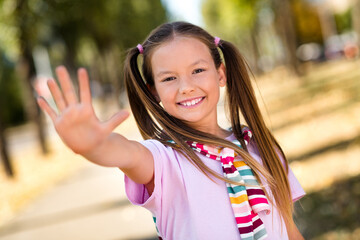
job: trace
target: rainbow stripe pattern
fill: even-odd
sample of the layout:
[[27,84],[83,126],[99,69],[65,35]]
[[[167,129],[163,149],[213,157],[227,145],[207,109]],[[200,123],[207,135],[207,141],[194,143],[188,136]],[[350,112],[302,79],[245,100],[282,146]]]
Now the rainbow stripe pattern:
[[[224,177],[235,182],[237,182],[244,185],[238,185],[227,183],[226,184],[230,200],[239,232],[242,240],[261,240],[267,238],[267,233],[264,224],[257,214],[264,210],[266,214],[270,214],[270,207],[268,201],[264,192],[253,173],[252,169],[241,159],[234,159],[237,155],[233,149],[220,147],[211,147],[195,142],[187,142],[191,148],[209,158],[220,161],[223,169]],[[247,129],[244,132],[244,140],[247,145],[249,143],[253,133]],[[242,146],[238,140],[232,142],[241,148]]]

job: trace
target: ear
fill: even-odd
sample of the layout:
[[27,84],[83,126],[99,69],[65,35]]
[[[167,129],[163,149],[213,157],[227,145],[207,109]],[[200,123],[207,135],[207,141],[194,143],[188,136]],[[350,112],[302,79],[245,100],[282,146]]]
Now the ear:
[[218,70],[219,78],[219,86],[222,87],[226,86],[227,77],[226,76],[226,68],[224,64],[222,62],[218,69],[217,72]]
[[160,100],[160,98],[156,90],[155,86],[150,86],[148,83],[147,86],[150,91],[155,98],[158,103],[162,102]]

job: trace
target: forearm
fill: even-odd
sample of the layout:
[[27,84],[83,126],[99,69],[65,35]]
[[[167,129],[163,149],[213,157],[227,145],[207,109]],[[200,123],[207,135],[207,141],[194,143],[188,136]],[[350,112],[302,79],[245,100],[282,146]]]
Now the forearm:
[[87,159],[92,162],[102,166],[111,167],[117,167],[121,169],[126,175],[134,181],[140,184],[147,184],[152,181],[154,173],[154,167],[153,158],[151,152],[145,147],[137,141],[131,141],[120,135],[113,132],[102,144],[95,148],[91,151],[86,153],[81,154]]
[[304,240],[303,236],[302,235],[295,224],[291,224],[294,226],[289,226],[289,224],[286,224],[289,240]]
[[94,163],[102,166],[111,167],[128,168],[131,164],[131,153],[133,149],[134,151],[134,146],[136,142],[128,140],[123,136],[119,134],[115,133],[111,133],[109,136],[94,148],[89,151],[82,153],[78,153],[83,156],[88,160]]

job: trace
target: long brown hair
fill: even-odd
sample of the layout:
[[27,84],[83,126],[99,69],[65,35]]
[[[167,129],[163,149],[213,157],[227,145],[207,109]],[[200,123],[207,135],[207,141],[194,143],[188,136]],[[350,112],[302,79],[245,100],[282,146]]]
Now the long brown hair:
[[[153,30],[143,43],[143,62],[140,68],[138,63],[139,51],[136,47],[129,49],[125,63],[125,82],[131,108],[138,127],[144,139],[155,139],[174,148],[185,155],[188,160],[207,176],[211,178],[211,176],[230,182],[206,166],[190,147],[186,143],[186,141],[194,141],[206,144],[233,148],[247,163],[253,170],[260,183],[262,179],[258,176],[263,176],[269,186],[277,207],[285,222],[292,226],[293,222],[292,218],[293,204],[287,175],[288,165],[286,158],[279,145],[265,124],[258,105],[251,83],[246,63],[237,48],[229,42],[222,39],[217,47],[214,42],[214,37],[200,27],[184,22],[173,22],[164,24]],[[172,40],[177,36],[183,36],[198,39],[208,47],[217,69],[221,66],[222,60],[218,47],[222,53],[226,65],[227,87],[226,97],[227,107],[230,113],[231,125],[234,134],[244,148],[240,148],[228,141],[208,133],[191,128],[182,121],[168,114],[157,101],[151,91],[154,85],[151,63],[152,53],[164,43]],[[240,121],[241,114],[252,131],[262,160],[263,166],[250,156],[244,143],[242,128]],[[284,158],[283,164],[278,154]],[[175,145],[168,141],[173,139]]]

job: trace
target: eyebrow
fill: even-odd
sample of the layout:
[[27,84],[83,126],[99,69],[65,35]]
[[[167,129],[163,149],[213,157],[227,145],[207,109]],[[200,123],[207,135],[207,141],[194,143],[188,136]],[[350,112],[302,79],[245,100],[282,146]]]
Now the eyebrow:
[[[190,64],[190,66],[194,66],[198,64],[203,62],[204,63],[208,63],[207,61],[203,59],[200,59],[194,62],[195,63]],[[174,72],[170,71],[162,71],[160,72],[155,76],[161,77],[160,76],[167,74],[170,74]]]

